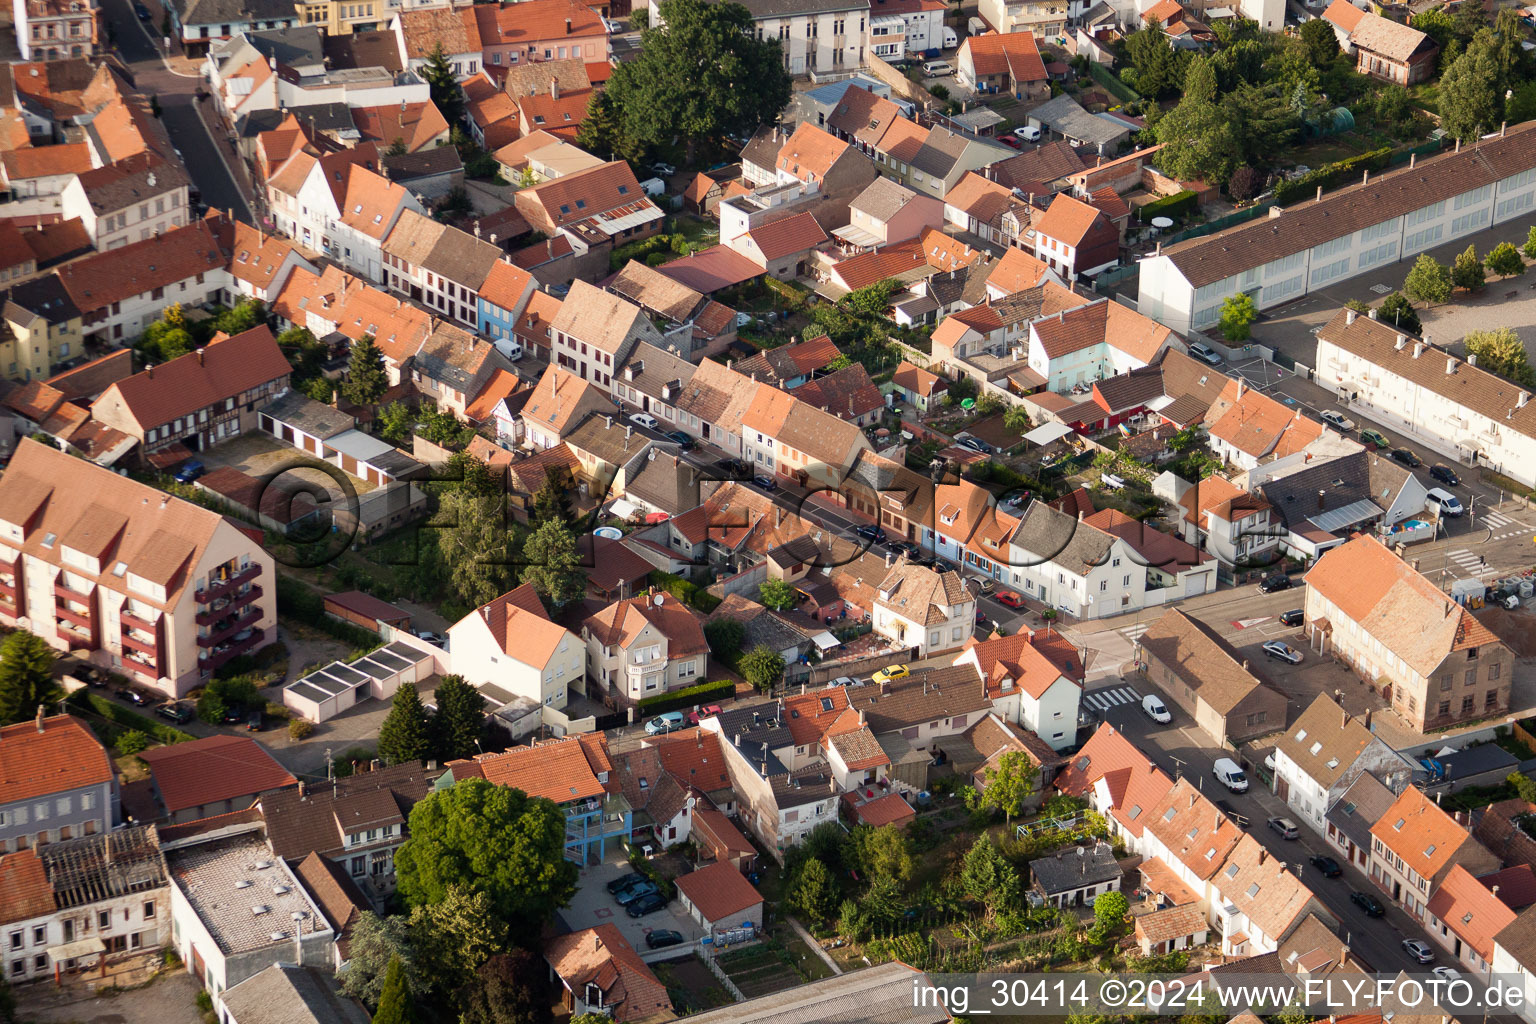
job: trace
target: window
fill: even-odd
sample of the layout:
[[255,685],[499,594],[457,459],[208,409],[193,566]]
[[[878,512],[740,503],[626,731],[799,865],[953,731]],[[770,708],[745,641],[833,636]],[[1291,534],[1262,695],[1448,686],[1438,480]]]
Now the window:
[[1474,711],[1475,707],[1475,701],[1473,697],[1469,695],[1463,698],[1461,707],[1462,713],[1469,713]]
[[1501,667],[1499,663],[1495,662],[1489,664],[1487,677],[1490,682],[1500,678],[1501,671]]
[[46,926],[34,926],[32,941],[34,945],[38,945],[43,944],[46,940]]
[[142,917],[147,920],[154,919],[156,914],[156,903],[152,900],[144,902]]
[[1476,680],[1477,672],[1475,668],[1471,668],[1466,670],[1464,678],[1464,686],[1471,686],[1475,684]]
[[110,911],[98,911],[98,927],[103,930],[111,927],[111,915]]
[[1499,704],[1498,694],[1498,690],[1488,690],[1485,695],[1485,710],[1491,710],[1497,708]]
[[22,949],[24,941],[24,933],[19,930],[10,933],[10,949]]
[[1437,715],[1442,717],[1450,714],[1450,700],[1441,700],[1438,705]]

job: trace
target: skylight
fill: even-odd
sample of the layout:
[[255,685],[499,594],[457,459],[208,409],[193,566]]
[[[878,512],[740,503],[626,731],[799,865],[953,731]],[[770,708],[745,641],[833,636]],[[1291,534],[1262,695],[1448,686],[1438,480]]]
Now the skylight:
[[1311,755],[1315,756],[1321,751],[1321,743],[1319,741],[1313,743],[1309,751]]
[[1165,821],[1171,821],[1176,815],[1176,808],[1170,807],[1165,811],[1164,818]]
[[1260,890],[1260,886],[1258,883],[1254,883],[1247,889],[1247,895],[1251,898],[1257,896]]
[[1399,818],[1393,826],[1394,830],[1399,831],[1404,827],[1405,823],[1405,819]]
[[1298,743],[1302,742],[1306,739],[1307,733],[1305,729],[1298,731],[1295,738]]
[[1239,865],[1235,864],[1230,864],[1225,873],[1228,878],[1234,878],[1239,872]]
[[1425,856],[1428,857],[1432,856],[1437,848],[1437,844],[1431,844],[1426,848],[1425,852]]

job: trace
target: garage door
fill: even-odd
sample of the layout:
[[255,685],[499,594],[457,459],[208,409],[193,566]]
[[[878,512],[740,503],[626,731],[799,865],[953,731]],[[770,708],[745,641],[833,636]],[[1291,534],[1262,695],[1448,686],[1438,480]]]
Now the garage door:
[[1207,589],[1207,584],[1210,573],[1197,573],[1186,578],[1184,593],[1184,597],[1189,597],[1205,593]]

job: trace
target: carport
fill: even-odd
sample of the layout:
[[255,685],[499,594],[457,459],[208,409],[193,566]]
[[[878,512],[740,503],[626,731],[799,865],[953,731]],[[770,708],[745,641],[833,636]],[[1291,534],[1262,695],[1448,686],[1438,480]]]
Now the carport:
[[1023,439],[1040,446],[1046,445],[1074,433],[1072,428],[1062,423],[1054,422],[1047,422],[1023,435]]

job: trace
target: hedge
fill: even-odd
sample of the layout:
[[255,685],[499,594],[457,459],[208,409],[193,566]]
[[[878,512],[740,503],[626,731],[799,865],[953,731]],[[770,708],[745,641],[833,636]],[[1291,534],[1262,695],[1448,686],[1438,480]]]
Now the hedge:
[[659,570],[654,570],[648,575],[651,585],[702,612],[707,614],[715,610],[721,602],[720,598],[715,597],[696,585],[675,575]]
[[697,684],[678,690],[641,699],[637,705],[637,710],[645,713],[660,712],[690,708],[694,705],[709,703],[713,700],[730,699],[735,695],[735,683],[730,679]]
[[[193,740],[193,736],[176,728],[132,711],[87,690],[78,690],[67,697],[67,703],[90,717],[90,723],[104,744],[112,745],[120,733],[130,730],[136,730],[152,737],[160,743],[168,745]],[[100,719],[110,720],[103,723]]]
[[1148,223],[1155,217],[1161,216],[1176,218],[1195,209],[1198,198],[1196,192],[1185,190],[1159,199],[1140,207],[1138,211],[1138,219],[1143,223]]
[[1383,147],[1321,167],[1297,178],[1285,180],[1277,184],[1274,190],[1275,201],[1282,205],[1313,197],[1320,186],[1326,190],[1361,179],[1365,170],[1381,171],[1389,166],[1392,151],[1392,147]]
[[287,617],[317,629],[355,647],[376,648],[382,644],[378,634],[357,625],[339,620],[325,613],[323,596],[301,582],[279,573],[275,576],[278,615]]

